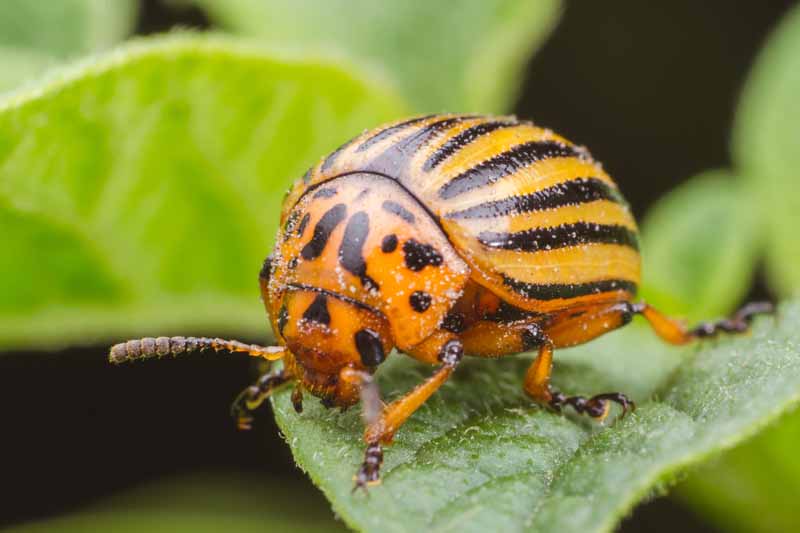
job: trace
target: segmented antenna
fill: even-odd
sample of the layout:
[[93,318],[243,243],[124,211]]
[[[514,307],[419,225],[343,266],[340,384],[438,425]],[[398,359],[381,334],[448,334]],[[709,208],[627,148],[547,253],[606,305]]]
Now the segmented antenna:
[[165,337],[148,337],[117,344],[111,347],[109,353],[109,361],[116,364],[131,361],[171,355],[176,356],[193,352],[201,352],[212,348],[216,353],[221,351],[246,353],[251,356],[264,358],[271,361],[281,359],[286,348],[280,346],[267,347],[253,344],[246,344],[236,340],[227,340],[219,338],[195,337]]

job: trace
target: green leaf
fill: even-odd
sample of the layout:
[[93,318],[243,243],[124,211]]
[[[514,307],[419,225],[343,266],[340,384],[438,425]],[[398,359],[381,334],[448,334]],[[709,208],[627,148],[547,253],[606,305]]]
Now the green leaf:
[[800,492],[800,457],[796,451],[800,438],[800,412],[796,411],[781,419],[781,423],[767,429],[750,441],[728,452],[720,459],[700,469],[681,484],[676,493],[687,504],[708,515],[727,531],[746,533],[781,533],[796,530],[797,518],[797,496]]
[[402,102],[378,85],[366,82],[337,67],[241,45],[225,39],[183,36],[146,40],[56,75],[48,82],[0,102],[0,234],[13,236],[0,264],[0,283],[9,290],[0,290],[0,346],[42,345],[107,340],[130,334],[193,330],[202,326],[254,335],[265,331],[266,318],[258,297],[257,274],[276,233],[282,194],[318,158],[364,128],[405,114]]
[[736,117],[733,148],[736,161],[749,186],[750,208],[763,217],[769,228],[767,244],[767,265],[770,283],[782,294],[795,294],[800,292],[800,270],[796,267],[800,259],[800,241],[797,231],[800,226],[800,197],[797,193],[800,182],[800,105],[797,98],[800,93],[800,7],[794,7],[773,33],[759,57],[747,81]]
[[521,84],[521,74],[528,59],[554,26],[560,12],[560,0],[462,0],[446,2],[415,0],[396,2],[376,2],[372,0],[271,0],[191,0],[205,8],[226,27],[246,35],[257,36],[272,44],[329,55],[340,55],[374,70],[380,69],[399,87],[418,111],[457,111],[504,112],[511,107]]
[[227,531],[237,532],[291,531],[301,533],[342,532],[346,529],[331,516],[324,499],[304,485],[282,479],[271,479],[262,475],[256,476],[238,475],[234,478],[213,474],[200,474],[153,482],[115,495],[81,510],[66,515],[25,524],[7,529],[13,533],[111,531],[116,533],[135,532],[185,532],[197,533]]
[[759,215],[750,209],[746,191],[734,177],[723,171],[711,171],[696,177],[661,199],[647,215],[642,227],[643,285],[642,296],[659,309],[695,320],[702,320],[728,313],[742,300],[748,291],[758,258]]
[[17,48],[26,48],[56,58],[70,58],[87,53],[103,50],[123,40],[132,32],[138,4],[133,0],[50,0],[46,2],[26,0],[4,0],[0,5],[0,46],[11,46]]
[[[352,477],[362,458],[361,426],[357,412],[338,414],[311,401],[301,416],[292,409],[288,391],[277,394],[273,403],[276,416],[298,462],[333,503],[334,509],[352,528],[368,531],[465,531],[608,532],[643,498],[662,491],[682,469],[747,438],[800,400],[800,303],[783,306],[777,317],[758,321],[752,335],[707,342],[685,351],[662,345],[648,329],[631,327],[576,349],[558,352],[554,373],[555,385],[565,392],[592,394],[616,389],[631,394],[640,403],[637,412],[606,428],[593,425],[585,419],[554,414],[533,405],[520,389],[528,358],[506,358],[495,361],[467,359],[452,378],[397,434],[396,441],[385,453],[382,485],[371,490],[369,496],[351,493]],[[389,400],[416,384],[431,371],[398,357],[379,372],[379,384]]]

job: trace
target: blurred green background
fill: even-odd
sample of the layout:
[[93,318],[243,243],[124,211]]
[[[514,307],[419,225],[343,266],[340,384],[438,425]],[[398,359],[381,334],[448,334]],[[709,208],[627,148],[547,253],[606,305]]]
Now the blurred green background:
[[[323,497],[297,468],[270,415],[261,416],[254,432],[237,434],[227,415],[230,400],[254,375],[248,360],[202,356],[114,370],[105,364],[105,344],[127,335],[195,333],[266,340],[268,332],[254,281],[260,259],[269,251],[283,189],[319,157],[364,128],[408,114],[435,111],[514,112],[588,146],[619,184],[644,226],[645,296],[666,309],[694,319],[725,313],[747,298],[780,298],[795,295],[800,284],[796,171],[800,149],[800,23],[795,2],[637,2],[521,1],[398,2],[287,0],[2,0],[0,8],[0,124],[0,239],[0,399],[4,415],[2,470],[6,490],[0,523],[16,531],[169,531],[344,530]],[[621,523],[620,531],[780,531],[799,516],[793,508],[800,490],[800,464],[793,449],[800,434],[800,418],[796,414],[690,475],[667,497],[654,497]]]

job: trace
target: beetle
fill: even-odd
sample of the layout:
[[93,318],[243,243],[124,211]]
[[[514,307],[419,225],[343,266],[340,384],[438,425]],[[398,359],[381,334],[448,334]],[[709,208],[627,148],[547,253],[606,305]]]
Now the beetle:
[[[745,332],[754,315],[772,310],[769,303],[749,303],[728,319],[704,323],[690,330],[644,302],[633,302],[641,278],[637,225],[617,186],[588,151],[551,131],[513,117],[437,114],[403,120],[362,133],[320,161],[292,186],[284,199],[276,245],[259,272],[260,291],[279,346],[265,347],[220,339],[188,337],[143,338],[112,346],[109,359],[114,363],[153,356],[176,355],[210,348],[283,361],[282,368],[265,373],[236,399],[231,410],[241,429],[249,429],[254,412],[278,386],[294,382],[293,405],[301,413],[303,391],[318,396],[326,406],[346,408],[361,401],[365,426],[365,459],[356,474],[354,489],[378,482],[384,449],[405,421],[450,377],[464,355],[493,358],[535,350],[539,352],[524,376],[523,388],[533,401],[558,411],[567,406],[596,419],[605,418],[612,401],[621,405],[623,415],[635,405],[625,394],[614,392],[587,397],[566,395],[549,385],[554,349],[581,344],[629,323],[634,315],[642,315],[662,339],[675,345],[724,332]],[[372,374],[393,349],[436,367],[429,379],[385,407]]]

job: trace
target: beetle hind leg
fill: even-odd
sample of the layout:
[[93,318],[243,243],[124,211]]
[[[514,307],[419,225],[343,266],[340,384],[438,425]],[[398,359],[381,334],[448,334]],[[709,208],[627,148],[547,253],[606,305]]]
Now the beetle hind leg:
[[696,339],[714,337],[721,333],[741,333],[748,330],[753,320],[757,315],[768,314],[774,312],[774,306],[768,302],[752,302],[743,306],[728,318],[715,321],[703,322],[691,329],[685,327],[682,322],[664,315],[645,302],[630,305],[634,313],[641,314],[649,323],[658,336],[669,343],[678,345],[687,343]]

